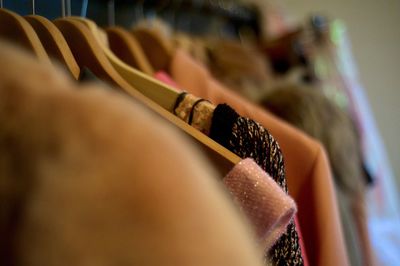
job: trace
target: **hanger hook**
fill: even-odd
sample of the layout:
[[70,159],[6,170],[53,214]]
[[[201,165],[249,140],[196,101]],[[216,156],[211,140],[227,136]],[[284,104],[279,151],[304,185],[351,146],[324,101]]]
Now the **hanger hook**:
[[61,7],[62,13],[62,17],[65,17],[67,14],[67,16],[71,16],[71,1],[69,0],[61,0]]
[[61,0],[61,7],[62,13],[62,17],[65,17],[65,0]]
[[107,7],[108,15],[108,26],[115,26],[115,1],[113,0],[109,0],[108,3]]
[[88,4],[88,0],[83,0],[82,2],[81,17],[85,17],[86,19],[87,14]]
[[36,11],[35,13],[35,0],[32,0],[31,3],[32,11],[32,15],[35,15]]

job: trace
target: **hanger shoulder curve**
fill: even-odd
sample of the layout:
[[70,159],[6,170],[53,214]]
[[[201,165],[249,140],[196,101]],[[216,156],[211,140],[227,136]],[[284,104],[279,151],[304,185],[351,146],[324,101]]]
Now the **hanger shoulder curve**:
[[148,59],[156,71],[163,70],[168,70],[173,54],[173,45],[161,35],[161,33],[156,30],[143,27],[138,27],[131,30],[132,35],[137,39],[145,53]]
[[45,62],[50,63],[50,60],[39,38],[34,30],[28,22],[24,18],[13,12],[5,9],[0,8],[0,36],[17,43],[26,49],[34,53],[37,58],[41,61]]
[[97,42],[86,27],[77,21],[72,20],[65,18],[61,18],[53,21],[54,25],[59,29],[71,50],[80,68],[82,69],[86,67],[90,69],[96,76],[114,85],[120,86],[125,84],[124,80],[121,78],[109,62],[99,46]]
[[113,27],[109,27],[105,29],[107,34],[109,46],[114,53],[118,57],[132,67],[136,67],[144,73],[150,76],[154,76],[154,70],[151,65],[147,59],[145,54],[143,50],[137,40],[128,32],[124,29],[120,27],[115,26]]
[[80,73],[80,69],[66,41],[64,37],[57,27],[50,21],[43,17],[35,15],[29,15],[24,17],[28,22],[34,29],[42,43],[48,54],[56,59],[65,66],[76,80],[79,78]]

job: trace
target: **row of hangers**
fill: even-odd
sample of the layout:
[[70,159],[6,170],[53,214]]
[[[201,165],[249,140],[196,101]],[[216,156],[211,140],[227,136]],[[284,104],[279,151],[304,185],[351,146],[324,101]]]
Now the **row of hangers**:
[[3,8],[3,1],[0,0],[0,37],[13,41],[31,51],[39,60],[50,64],[56,60],[66,67],[74,79],[78,79],[82,69],[88,68],[99,78],[119,88],[177,127],[186,132],[195,143],[199,145],[214,165],[222,174],[226,174],[232,167],[240,161],[239,157],[189,125],[171,113],[180,92],[173,88],[162,83],[151,77],[155,70],[167,69],[172,56],[173,51],[171,47],[162,35],[153,30],[144,28],[129,31],[121,27],[111,26],[105,29],[105,33],[92,21],[86,18],[84,14],[87,9],[87,1],[83,0],[82,11],[83,16],[70,16],[70,4],[67,0],[67,16],[65,16],[65,1],[61,2],[63,12],[62,17],[51,21],[41,16],[35,14],[35,4],[32,0],[32,14],[24,17]]

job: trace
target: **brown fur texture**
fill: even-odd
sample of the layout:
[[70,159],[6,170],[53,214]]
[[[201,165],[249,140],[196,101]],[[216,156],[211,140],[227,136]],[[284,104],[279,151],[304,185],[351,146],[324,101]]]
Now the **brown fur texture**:
[[262,105],[275,114],[322,142],[326,149],[330,160],[336,186],[337,194],[344,231],[351,262],[352,265],[374,265],[375,257],[373,253],[367,226],[367,216],[365,203],[366,183],[362,167],[361,151],[358,134],[354,124],[349,115],[319,91],[314,88],[302,87],[295,85],[288,85],[277,88],[263,100]]
[[24,53],[0,41],[0,256],[0,265],[7,265],[190,265],[260,265],[261,254],[256,247],[246,223],[233,206],[221,185],[215,172],[204,159],[181,134],[133,100],[115,92],[92,85],[80,88],[50,66],[41,65]]
[[262,94],[263,96],[268,89],[268,85],[271,81],[273,77],[270,67],[264,55],[253,45],[236,41],[219,39],[210,39],[205,42],[206,51],[209,57],[208,62],[202,62],[206,64],[213,76],[228,87],[236,91],[247,98],[253,101],[258,101]]
[[335,180],[342,188],[350,193],[360,192],[364,186],[362,177],[361,156],[357,132],[352,121],[348,115],[321,93],[313,88],[304,87],[304,88],[293,85],[289,85],[281,88],[278,88],[268,95],[263,101],[263,105],[273,113],[299,128],[311,136],[321,141],[326,148],[331,164]]

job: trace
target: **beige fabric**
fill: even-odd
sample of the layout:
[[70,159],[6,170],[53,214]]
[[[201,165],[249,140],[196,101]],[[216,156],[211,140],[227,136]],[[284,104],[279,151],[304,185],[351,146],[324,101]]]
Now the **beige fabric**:
[[[260,265],[261,253],[257,252],[248,228],[233,206],[214,172],[201,156],[180,133],[146,110],[139,104],[115,92],[92,86],[79,89],[62,75],[0,42],[0,207],[1,252],[14,248],[16,265],[186,265],[238,265]],[[23,202],[19,218],[13,220],[11,216],[17,202]],[[12,224],[16,230],[8,243],[5,234]]]

